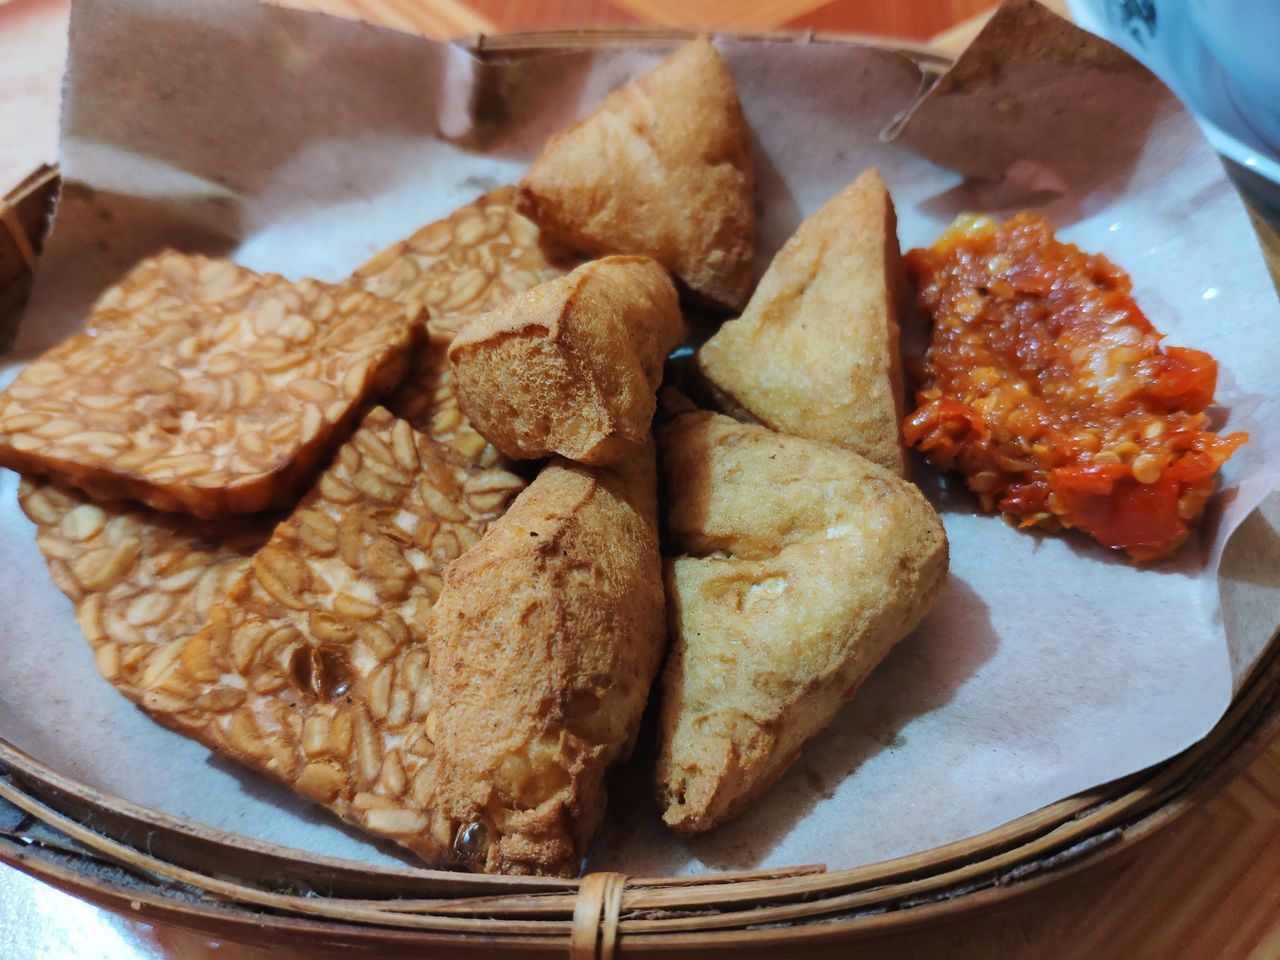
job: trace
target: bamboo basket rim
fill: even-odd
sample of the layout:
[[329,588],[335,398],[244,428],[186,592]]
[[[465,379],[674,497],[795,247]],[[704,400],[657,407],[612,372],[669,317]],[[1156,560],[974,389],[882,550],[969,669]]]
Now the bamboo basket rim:
[[[0,860],[117,910],[126,905],[140,917],[202,928],[201,921],[216,918],[214,933],[227,925],[347,937],[347,941],[463,947],[478,934],[485,944],[559,951],[568,935],[582,880],[488,877],[423,869],[377,867],[317,855],[214,830],[196,822],[153,811],[78,783],[0,740],[0,796],[37,822],[57,828],[32,834],[30,826],[0,831]],[[811,867],[694,877],[629,879],[622,893],[620,930],[628,953],[638,954],[707,945],[751,947],[861,938],[935,923],[987,909],[1103,862],[1171,823],[1242,768],[1280,729],[1280,648],[1274,642],[1230,709],[1205,739],[1170,760],[1107,787],[1054,804],[974,838],[919,854],[848,870],[823,872]],[[314,897],[265,888],[279,858],[310,872],[318,869],[349,873],[351,882],[392,881],[398,886],[387,897]],[[226,863],[203,871],[180,865],[183,857],[157,858],[155,842],[161,836],[220,845],[245,856],[234,873]],[[68,865],[67,853],[169,880],[151,891],[110,883]],[[172,902],[173,885],[198,889],[235,908]],[[459,895],[410,900],[402,896],[408,884],[459,888]],[[940,858],[941,869],[925,858],[950,849],[959,859]],[[242,909],[255,903],[273,913]]]
[[[496,877],[410,867],[382,867],[333,858],[218,830],[118,798],[62,775],[0,738],[0,800],[24,814],[17,826],[0,830],[0,860],[85,899],[143,919],[274,944],[288,939],[419,952],[432,946],[505,955],[611,956],[617,950],[633,956],[712,948],[759,955],[780,946],[817,946],[926,926],[995,907],[1121,854],[1175,820],[1245,765],[1280,728],[1280,645],[1275,638],[1219,723],[1203,739],[1164,763],[1046,806],[984,833],[903,857],[830,872],[821,865],[679,877],[626,878],[602,883],[551,878]],[[45,165],[0,200],[0,340],[3,347],[4,314],[29,282],[58,183],[57,169]],[[455,41],[481,59],[518,57],[640,41],[667,44],[699,33],[677,29],[524,31]],[[942,72],[955,58],[916,44],[841,34],[804,33],[716,33],[738,39],[810,43],[867,43],[912,57],[926,76]],[[604,887],[614,915],[597,891],[589,898],[588,887]],[[323,883],[331,895],[315,895]]]

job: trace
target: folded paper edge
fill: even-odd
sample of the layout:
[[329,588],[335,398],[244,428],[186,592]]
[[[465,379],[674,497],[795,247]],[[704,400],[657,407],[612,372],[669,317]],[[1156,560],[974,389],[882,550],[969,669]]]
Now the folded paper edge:
[[1035,61],[1059,65],[1064,72],[1085,68],[1123,75],[1138,81],[1163,86],[1147,68],[1122,49],[1072,23],[1035,0],[1004,0],[975,38],[950,67],[930,85],[886,129],[882,138],[895,142],[925,158],[979,179],[1001,180],[1009,163],[975,165],[937,143],[933,109],[950,110],[947,102],[998,89],[1010,65]]

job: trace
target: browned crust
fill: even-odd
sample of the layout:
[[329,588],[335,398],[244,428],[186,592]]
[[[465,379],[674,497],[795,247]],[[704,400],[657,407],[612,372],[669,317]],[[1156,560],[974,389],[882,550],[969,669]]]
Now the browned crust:
[[379,252],[352,275],[349,282],[376,295],[426,309],[427,336],[414,348],[407,377],[385,404],[392,413],[475,462],[490,466],[499,462],[499,455],[460,413],[446,351],[449,343],[467,319],[497,308],[515,294],[562,275],[571,264],[560,252],[550,250],[535,224],[516,210],[517,189],[509,184],[485,194]]
[[753,178],[748,130],[730,72],[709,40],[701,38],[681,47],[649,74],[607,96],[595,113],[552,138],[521,181],[521,207],[554,242],[588,255],[633,254],[651,256],[670,271],[695,300],[718,309],[740,310],[749,295],[754,244]]
[[662,580],[656,528],[652,445],[614,470],[593,470],[563,461],[552,461],[475,548],[451,565],[431,620],[433,644],[430,678],[434,694],[448,708],[438,744],[442,809],[452,820],[482,824],[488,842],[477,854],[489,872],[573,875],[605,808],[603,777],[611,765],[629,754],[665,642]]
[[589,465],[615,463],[646,445],[666,356],[685,334],[675,290],[665,271],[651,258],[609,257],[583,265],[570,274],[519,294],[500,308],[467,322],[448,350],[462,408],[473,424],[501,453],[516,459],[533,459],[555,454]]
[[915,627],[940,592],[947,570],[947,543],[940,519],[914,486],[857,454],[703,411],[678,413],[661,433],[664,473],[670,502],[669,534],[678,556],[667,563],[668,611],[673,644],[664,676],[656,794],[666,822],[681,836],[704,831],[737,815],[772,784],[797,757],[804,741],[824,728],[893,645]]
[[904,388],[899,347],[898,313],[903,286],[903,266],[896,233],[896,216],[888,191],[876,170],[868,170],[801,224],[774,259],[741,318],[726,322],[698,353],[698,367],[721,408],[739,419],[757,422],[781,432],[846,447],[903,476],[907,473],[906,452],[901,440]]
[[190,513],[205,519],[291,506],[314,473],[359,418],[366,400],[390,389],[404,376],[411,348],[420,334],[419,311],[351,288],[251,272],[229,261],[167,251],[141,262],[95,303],[86,332],[68,338],[30,363],[0,397],[0,464],[25,473],[52,476],[104,500],[137,499],[159,510]]

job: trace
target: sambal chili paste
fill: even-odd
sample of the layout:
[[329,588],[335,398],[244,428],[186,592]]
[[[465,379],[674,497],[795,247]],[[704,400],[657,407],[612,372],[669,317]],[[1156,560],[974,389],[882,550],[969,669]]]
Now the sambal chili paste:
[[961,471],[986,510],[1000,510],[1019,525],[1051,530],[1076,528],[1140,561],[1154,560],[1173,552],[1185,539],[1212,492],[1216,471],[1248,437],[1242,432],[1221,437],[1208,430],[1205,408],[1213,401],[1217,362],[1203,351],[1161,345],[1162,337],[1132,299],[1129,275],[1105,258],[1057,240],[1047,220],[1024,212],[1001,224],[985,217],[961,216],[932,248],[911,250],[906,259],[917,281],[919,305],[932,323],[930,341],[918,372],[917,408],[904,421],[904,438],[939,468]]

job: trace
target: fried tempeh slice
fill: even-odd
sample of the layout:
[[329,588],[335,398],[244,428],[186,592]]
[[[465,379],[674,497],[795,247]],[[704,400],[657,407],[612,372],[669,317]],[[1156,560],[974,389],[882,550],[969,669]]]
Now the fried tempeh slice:
[[95,303],[86,331],[51,349],[26,368],[0,397],[0,464],[25,472],[53,475],[101,499],[135,498],[161,510],[182,511],[207,518],[291,505],[316,466],[350,425],[365,398],[393,387],[404,375],[411,345],[420,332],[419,311],[357,290],[306,280],[294,283],[275,275],[258,275],[229,261],[166,252],[142,262]]
[[378,296],[426,308],[427,324],[434,340],[449,342],[467,317],[496,308],[514,294],[565,273],[563,254],[548,245],[535,224],[516,209],[516,188],[504,185],[459,208],[446,218],[424,226],[409,237],[387,247],[361,266],[351,277],[350,283]]
[[674,416],[660,435],[670,512],[669,535],[682,555],[668,562],[666,573],[673,647],[663,678],[657,794],[665,822],[682,836],[705,830],[739,814],[792,764],[805,740],[824,728],[894,644],[915,627],[939,594],[947,572],[947,541],[938,516],[914,485],[850,451],[784,435],[708,412],[691,410]]
[[675,290],[667,274],[654,260],[642,257],[607,257],[581,266],[569,274],[519,294],[497,309],[467,322],[448,350],[462,407],[470,421],[502,454],[515,459],[534,459],[556,454],[589,465],[613,464],[647,445],[665,358],[684,336],[684,325]]
[[349,282],[379,296],[427,308],[428,338],[415,348],[408,376],[385,404],[394,414],[472,460],[489,466],[498,462],[498,455],[462,415],[452,386],[453,376],[444,351],[466,318],[494,309],[515,294],[565,273],[567,258],[546,246],[535,224],[517,211],[515,187],[504,185],[380,252],[356,271]]
[[442,706],[437,743],[440,807],[450,822],[461,822],[475,866],[490,872],[573,875],[605,808],[604,774],[632,750],[652,679],[664,649],[663,594],[657,532],[653,448],[652,444],[614,468],[591,469],[557,459],[547,466],[478,544],[448,568],[440,598],[432,612],[431,688]]
[[463,413],[458,399],[455,378],[447,356],[448,342],[430,339],[415,348],[406,380],[388,397],[386,405],[389,410],[438,442],[449,447],[470,461],[486,466],[504,465],[497,449],[481,435]]
[[803,223],[774,259],[741,318],[727,322],[698,352],[698,366],[725,411],[782,432],[846,447],[905,477],[907,464],[900,428],[904,398],[899,342],[898,308],[904,283],[892,201],[876,170],[868,170]]
[[129,699],[139,702],[150,679],[167,664],[165,649],[171,642],[193,636],[205,623],[211,608],[247,565],[251,556],[266,542],[277,519],[274,515],[235,517],[212,522],[180,514],[155,512],[129,502],[94,502],[78,490],[60,488],[47,482],[23,478],[17,499],[25,514],[36,524],[36,540],[56,585],[73,603],[81,630],[92,647],[99,672]]
[[431,860],[452,858],[456,826],[434,815],[436,703],[428,678],[427,618],[447,564],[476,542],[524,484],[508,472],[468,465],[382,408],[374,408],[311,490],[210,612],[209,622],[196,636],[169,647],[169,667],[146,689],[142,705],[164,723],[253,768],[277,778],[356,825],[403,844]]
[[703,37],[682,46],[649,74],[608,95],[593,114],[552,138],[521,181],[521,206],[552,241],[587,255],[634,254],[652,257],[675,276],[698,302],[722,309],[740,311],[750,291],[755,227],[749,133],[730,71],[710,41]]

